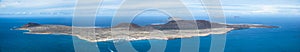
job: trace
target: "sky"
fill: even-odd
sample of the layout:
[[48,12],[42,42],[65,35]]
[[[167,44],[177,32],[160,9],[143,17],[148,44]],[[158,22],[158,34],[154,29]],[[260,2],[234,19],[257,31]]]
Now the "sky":
[[[74,10],[77,0],[0,0],[0,16],[72,16],[74,11]],[[284,15],[296,16],[300,16],[300,0],[248,0],[221,0],[221,5],[222,3],[223,10],[226,16],[233,16],[254,15],[279,15],[286,16]],[[138,3],[136,4],[130,4],[129,3],[130,7],[127,7],[124,11],[120,11],[125,13],[131,11],[136,10],[135,6],[145,6],[149,5],[158,6],[172,10],[173,9],[177,9],[173,11],[181,11],[179,10],[183,7],[172,6],[175,2],[176,1],[168,0],[161,0],[157,1],[149,0],[141,0],[137,1],[134,1]],[[102,0],[102,5],[99,6],[102,6],[98,8],[98,12],[97,15],[100,16],[113,16],[122,3],[123,2],[127,0]],[[203,7],[201,0],[181,0],[194,16],[203,16],[207,15],[207,13]],[[100,5],[96,3],[98,2],[93,2],[89,3],[85,3],[81,8],[78,9],[84,9],[88,10],[88,9],[97,7]],[[161,13],[156,11],[148,11],[150,12],[145,12],[144,16],[145,15],[159,15],[165,15]],[[156,3],[150,4],[144,4],[142,3],[147,3],[147,1],[152,1]],[[91,1],[93,0],[88,0]]]

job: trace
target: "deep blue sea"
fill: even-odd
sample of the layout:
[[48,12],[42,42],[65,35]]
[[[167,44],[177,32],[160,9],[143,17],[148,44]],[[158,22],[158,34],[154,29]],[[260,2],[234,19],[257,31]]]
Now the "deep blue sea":
[[[268,29],[266,28],[256,28],[250,29],[236,30],[232,31],[227,34],[227,40],[226,45],[225,52],[300,52],[300,17],[280,17],[247,17],[231,18],[227,18],[227,23],[234,24],[260,24],[278,26],[281,28]],[[42,24],[51,24],[68,25],[72,25],[72,21],[71,17],[0,17],[0,52],[74,52],[72,40],[72,36],[62,35],[47,35],[29,34],[25,34],[26,31],[12,30],[10,29],[14,28],[19,27],[29,22],[34,22]],[[162,23],[166,22],[167,17],[153,17],[143,18],[141,17],[132,22],[141,25],[145,25],[153,23]],[[165,52],[180,52],[180,43],[181,43],[180,39],[167,40],[167,46]],[[150,46],[148,40],[142,40],[138,41],[133,41],[131,42],[133,46],[137,50],[141,52],[145,52],[149,50]],[[211,36],[206,36],[204,37],[200,37],[201,42],[200,45],[200,52],[209,52],[210,40]],[[101,51],[106,52],[110,49],[115,50],[113,42],[98,42],[98,46]],[[98,17],[97,20],[96,25],[101,27],[105,27],[110,26],[111,17]],[[194,38],[199,38],[198,36]]]

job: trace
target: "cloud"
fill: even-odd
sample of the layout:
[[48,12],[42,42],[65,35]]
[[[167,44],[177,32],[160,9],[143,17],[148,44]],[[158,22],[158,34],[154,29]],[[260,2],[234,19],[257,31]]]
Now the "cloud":
[[[261,1],[246,0],[240,1],[242,0],[221,0],[223,9],[225,13],[236,14],[280,14],[284,13],[293,14],[299,14],[300,7],[297,5],[300,5],[299,0],[259,0]],[[54,13],[58,12],[67,13],[71,16],[75,8],[76,0],[2,0],[0,3],[0,13],[3,14],[3,13],[8,14],[15,14],[30,13],[33,15],[38,15],[41,13]],[[125,7],[123,12],[125,13],[137,9],[136,7],[141,7],[148,8],[144,6],[160,6],[160,8],[162,8],[170,10],[179,11],[185,8],[177,6],[172,6],[175,4],[181,4],[172,0],[161,0],[157,1],[149,0],[138,0],[134,2],[141,3],[139,4],[130,4],[129,2],[129,6]],[[103,4],[99,10],[99,15],[113,15],[122,3],[122,2],[126,0],[102,0]],[[199,14],[206,14],[205,10],[202,5],[200,0],[180,0],[189,8],[192,13],[196,15]],[[88,10],[88,9],[97,7],[98,6],[97,2],[93,2],[89,3],[86,3],[81,7],[77,9],[84,9]],[[152,12],[148,14],[154,13],[153,14],[158,12]],[[156,2],[154,3],[147,3],[149,2]],[[216,8],[213,6],[209,6],[214,8],[211,9]],[[219,10],[221,9],[217,9],[215,10]]]
[[272,6],[261,6],[261,9],[254,11],[251,12],[256,13],[276,13],[280,10]]

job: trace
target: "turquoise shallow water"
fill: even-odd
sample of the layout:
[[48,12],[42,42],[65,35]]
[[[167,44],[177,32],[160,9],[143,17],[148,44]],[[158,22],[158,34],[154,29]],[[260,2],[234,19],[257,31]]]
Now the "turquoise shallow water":
[[[228,18],[227,21],[228,23],[237,24],[260,24],[269,25],[280,26],[280,28],[270,29],[259,28],[249,29],[238,30],[232,31],[227,34],[227,41],[226,45],[225,52],[300,52],[300,18],[298,17],[243,17],[241,18]],[[11,28],[17,27],[30,22],[35,22],[43,24],[54,24],[67,25],[71,25],[71,18],[59,17],[30,17],[26,18],[16,17],[11,18],[7,17],[0,17],[0,52],[74,52],[72,41],[72,37],[64,35],[45,35],[27,34],[23,34],[27,31],[21,31],[11,30]],[[137,51],[144,52],[150,49],[149,40],[141,40],[139,41],[133,41],[132,44]],[[168,40],[167,46],[165,52],[179,52],[180,48],[180,39],[174,39],[172,40]],[[158,23],[165,22],[165,18],[158,19],[152,18],[148,18],[150,19],[145,20],[145,18],[141,18],[133,22],[140,25],[144,25],[152,23]],[[201,42],[200,45],[200,52],[208,52],[210,44],[210,36],[206,36],[204,37],[200,37]],[[114,46],[112,42],[98,42],[99,49],[104,52],[108,52],[110,49],[115,50]],[[97,26],[105,27],[110,26],[110,18],[101,18],[97,20]],[[198,36],[193,38],[199,38]]]

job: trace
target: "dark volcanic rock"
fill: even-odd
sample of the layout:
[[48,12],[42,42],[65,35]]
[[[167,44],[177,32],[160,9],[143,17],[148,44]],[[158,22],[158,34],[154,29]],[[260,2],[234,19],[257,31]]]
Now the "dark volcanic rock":
[[234,25],[226,24],[216,23],[203,20],[177,20],[175,21],[176,20],[170,21],[169,22],[165,24],[155,25],[147,25],[156,29],[163,30],[168,30],[179,29],[179,26],[179,25],[176,24],[181,24],[180,27],[181,26],[185,27],[180,29],[190,28],[194,28],[190,25],[194,25],[195,21],[196,22],[198,29],[202,29],[215,28],[222,28],[224,27],[229,28],[240,29],[255,28],[278,28],[278,26],[269,26],[261,25],[245,24],[232,24]]
[[23,26],[22,27],[22,28],[26,28],[31,27],[40,26],[40,24],[31,22],[28,23]]
[[241,29],[252,28],[280,28],[277,26],[272,26],[258,25],[247,25],[243,24],[245,25],[226,25],[228,29],[229,28]]
[[126,27],[134,28],[138,28],[142,27],[138,25],[133,23],[121,23],[117,25],[112,28],[128,28]]
[[213,27],[211,26],[214,25],[213,29],[214,28],[216,28],[226,26],[224,24],[214,23],[208,22],[210,21],[200,20],[180,20],[174,21],[175,20],[171,21],[167,22],[169,23],[158,25],[149,25],[155,28],[156,29],[164,30],[171,29],[179,29],[179,25],[176,24],[183,24],[180,26],[187,27],[193,27],[190,25],[196,25],[194,24],[196,21],[196,24],[199,30],[200,29],[205,29]]

